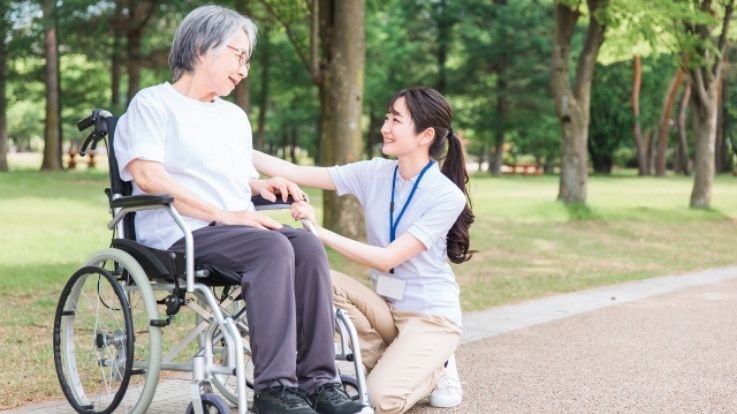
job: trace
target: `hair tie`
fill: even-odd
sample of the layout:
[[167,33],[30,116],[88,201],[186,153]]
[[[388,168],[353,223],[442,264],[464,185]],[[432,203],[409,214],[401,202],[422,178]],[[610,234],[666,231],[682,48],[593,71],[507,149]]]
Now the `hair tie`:
[[453,134],[454,136],[454,132],[452,128],[448,128],[447,135],[446,133],[446,138],[450,138]]

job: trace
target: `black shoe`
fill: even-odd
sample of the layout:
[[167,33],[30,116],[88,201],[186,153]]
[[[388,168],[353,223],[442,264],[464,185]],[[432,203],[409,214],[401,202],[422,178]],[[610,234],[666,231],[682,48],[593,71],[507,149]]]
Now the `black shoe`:
[[366,413],[373,412],[360,402],[351,400],[350,398],[339,383],[329,383],[319,387],[309,398],[315,411],[321,414],[343,414]]
[[306,396],[302,392],[295,388],[283,386],[273,386],[269,388],[259,392],[255,397],[253,405],[253,412],[257,414],[315,414]]

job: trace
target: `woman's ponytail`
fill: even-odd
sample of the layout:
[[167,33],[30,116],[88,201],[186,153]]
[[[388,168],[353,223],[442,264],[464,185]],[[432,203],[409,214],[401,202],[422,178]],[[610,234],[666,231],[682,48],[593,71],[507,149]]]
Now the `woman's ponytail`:
[[474,221],[474,215],[471,208],[471,202],[467,186],[468,186],[469,178],[466,168],[463,150],[460,140],[454,133],[452,129],[449,129],[447,135],[448,148],[446,156],[441,169],[442,173],[447,177],[461,189],[466,197],[467,203],[458,218],[449,231],[447,235],[447,254],[450,261],[457,264],[470,260],[474,252],[470,248],[470,226]]

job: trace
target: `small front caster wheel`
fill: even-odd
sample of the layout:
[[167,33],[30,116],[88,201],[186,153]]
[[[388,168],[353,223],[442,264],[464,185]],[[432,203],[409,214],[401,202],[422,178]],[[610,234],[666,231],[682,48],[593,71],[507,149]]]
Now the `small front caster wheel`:
[[[223,398],[215,394],[211,394],[202,394],[201,399],[203,412],[206,414],[226,414],[230,413],[230,409]],[[186,414],[193,414],[195,413],[192,402],[187,406]]]

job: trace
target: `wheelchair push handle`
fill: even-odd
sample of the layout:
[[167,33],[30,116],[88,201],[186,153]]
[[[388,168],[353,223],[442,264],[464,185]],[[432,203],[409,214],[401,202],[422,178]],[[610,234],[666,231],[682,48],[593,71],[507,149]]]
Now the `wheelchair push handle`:
[[[259,195],[257,196],[252,196],[251,200],[257,210],[270,210],[285,209],[295,201],[290,193],[286,202],[283,202],[280,195],[277,195],[277,199],[274,203],[268,200]],[[311,233],[317,237],[317,231],[313,224],[307,220],[300,220],[304,228]]]
[[102,109],[96,109],[92,111],[91,115],[81,120],[77,123],[77,127],[81,132],[92,126],[95,126],[93,130],[84,141],[80,151],[80,155],[85,156],[88,146],[93,150],[96,148],[98,142],[106,136],[108,132],[108,125],[106,121],[109,118],[113,116],[109,111]]

